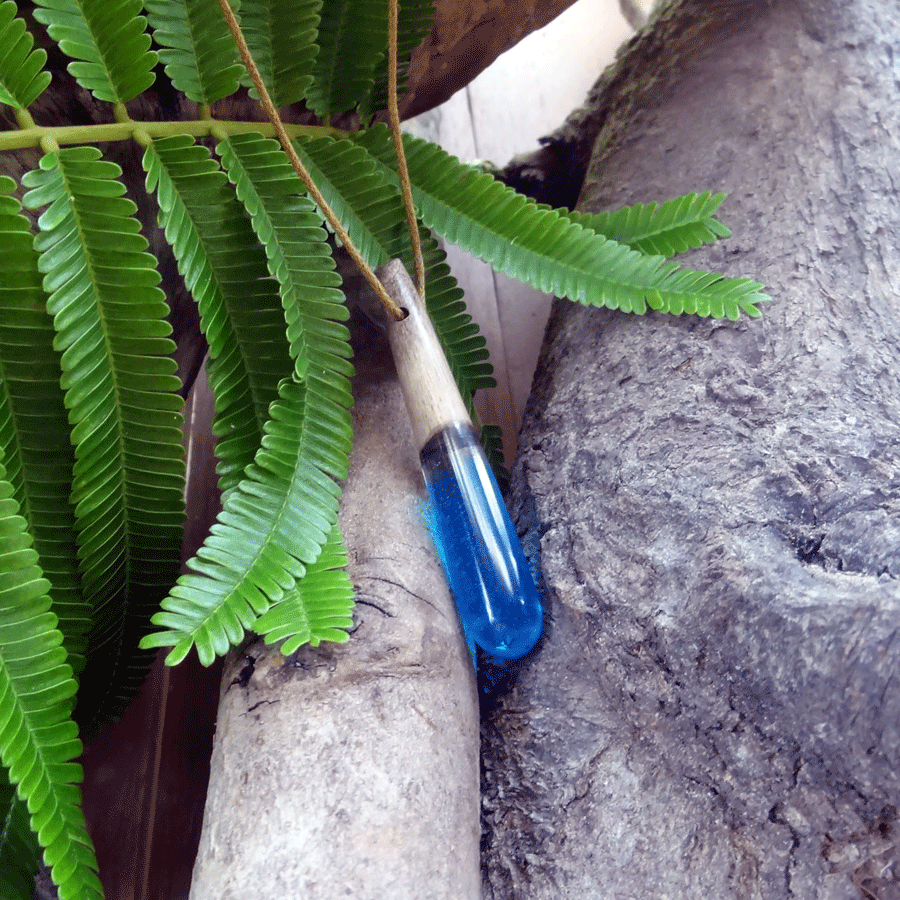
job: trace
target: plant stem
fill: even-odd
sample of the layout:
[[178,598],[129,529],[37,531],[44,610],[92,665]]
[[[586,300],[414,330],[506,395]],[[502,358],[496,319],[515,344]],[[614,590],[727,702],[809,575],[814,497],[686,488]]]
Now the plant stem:
[[[130,140],[138,128],[155,139],[178,134],[188,134],[199,137],[210,135],[213,124],[228,134],[257,132],[270,137],[276,134],[274,127],[268,122],[258,122],[200,119],[170,122],[130,120],[126,121],[91,125],[46,127],[34,125],[16,130],[0,132],[0,151],[37,147],[46,136],[53,139],[60,145]],[[283,126],[289,135],[307,135],[315,137],[343,135],[340,131],[328,127],[299,125]]]
[[425,273],[419,231],[402,140],[398,107],[397,84],[398,0],[388,0],[388,112],[390,128],[395,148],[399,178],[414,259],[416,288],[421,298],[425,299]]
[[351,240],[339,219],[331,209],[318,189],[296,152],[257,68],[235,17],[226,0],[217,0],[221,9],[245,67],[258,93],[261,104],[274,129],[277,136],[294,169],[303,182],[312,197],[357,266],[376,294],[389,316],[398,322],[404,318],[404,311],[393,301]]

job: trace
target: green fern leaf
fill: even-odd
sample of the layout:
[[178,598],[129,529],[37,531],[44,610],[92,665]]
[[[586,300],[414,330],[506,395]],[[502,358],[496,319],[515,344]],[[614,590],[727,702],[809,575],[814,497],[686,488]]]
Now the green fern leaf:
[[681,268],[674,263],[669,263],[661,267],[660,271],[663,277],[662,286],[657,290],[647,291],[647,303],[651,308],[675,315],[686,314],[737,320],[741,313],[756,318],[761,314],[756,304],[770,300],[767,295],[760,293],[761,284],[748,279],[724,278],[716,273],[697,271]]
[[[398,63],[397,86],[398,96],[402,96],[406,86],[411,55],[416,48],[429,33],[435,14],[435,0],[400,0],[398,15],[398,46],[397,55]],[[361,113],[364,120],[368,120],[372,114],[387,108],[387,66],[381,66],[377,74],[371,96],[362,104]]]
[[347,631],[352,625],[352,612],[354,604],[354,592],[352,583],[345,569],[348,561],[339,527],[334,526],[317,560],[307,567],[306,574],[296,587],[256,620],[252,630],[263,636],[267,644],[283,641],[281,650],[287,656],[306,643],[314,647],[324,640],[341,643],[350,639]]
[[373,269],[389,261],[392,250],[398,253],[407,230],[397,188],[386,182],[377,168],[377,164],[366,152],[351,141],[322,138],[313,140],[296,140],[294,147],[326,201],[338,217],[361,255]]
[[217,411],[212,430],[218,439],[216,447],[220,488],[225,493],[236,485],[259,447],[270,403],[277,398],[277,385],[282,378],[289,377],[294,368],[285,338],[286,324],[275,280],[269,278],[264,253],[223,172],[204,146],[196,145],[190,137],[182,135],[155,141],[148,147],[143,160],[149,191],[156,191],[161,221],[186,285],[198,304],[202,327],[210,347],[208,373]]
[[0,283],[0,453],[22,514],[27,520],[44,573],[51,583],[51,597],[74,672],[81,672],[92,615],[80,592],[75,534],[75,516],[69,500],[75,458],[69,439],[69,426],[60,383],[61,371],[59,356],[53,345],[54,331],[47,311],[29,224],[12,192],[16,184],[10,178],[0,177],[0,270],[5,274]]
[[41,857],[40,845],[31,829],[27,807],[16,795],[15,788],[8,779],[8,772],[0,765],[0,871],[3,875],[3,900],[32,900],[34,892],[34,879]]
[[69,64],[68,70],[80,85],[99,99],[114,103],[128,101],[149,87],[154,81],[153,68],[157,62],[157,54],[150,50],[151,38],[146,32],[146,19],[139,14],[142,6],[140,0],[35,0],[42,7],[34,10],[35,19],[45,25],[49,34],[58,44],[61,50],[76,61]]
[[[264,243],[269,270],[278,283],[288,325],[287,334],[297,380],[309,379],[311,389],[325,376],[330,382],[328,392],[340,392],[345,410],[352,402],[349,380],[353,373],[348,329],[340,323],[348,318],[340,285],[321,220],[312,201],[302,195],[305,189],[277,142],[254,133],[230,137],[216,147],[227,173],[250,216],[257,236]],[[351,430],[348,413],[345,426]]]
[[74,762],[82,750],[70,714],[76,685],[65,659],[61,633],[56,629],[56,617],[50,612],[49,583],[43,578],[23,518],[19,515],[12,488],[0,466],[0,555],[5,573],[0,597],[0,762],[8,771],[9,780],[16,785],[19,797],[27,803],[32,828],[42,848],[62,900],[84,900],[102,897],[102,888],[96,874],[97,864],[79,804],[81,767]]
[[159,57],[174,87],[196,102],[209,103],[230,95],[236,91],[244,71],[232,37],[216,0],[148,0],[144,3],[155,42],[160,46]]
[[[425,224],[494,267],[545,292],[584,303],[641,314],[650,308],[672,313],[691,312],[701,315],[759,315],[757,304],[767,299],[757,282],[684,269],[657,256],[647,256],[601,236],[511,190],[490,176],[462,163],[434,144],[403,136],[415,201]],[[392,173],[393,153],[386,128],[378,126],[362,134],[358,140]]]
[[4,0],[0,5],[0,103],[20,109],[26,109],[43,91],[51,82],[51,75],[42,69],[47,58],[44,49],[32,50],[34,41],[23,20],[16,17],[17,6],[14,0]]
[[[276,107],[286,106],[303,98],[313,80],[313,67],[317,51],[316,33],[323,0],[292,0],[288,2],[273,2],[269,0],[242,0],[240,9],[241,29],[259,71]],[[255,88],[250,87],[250,96],[259,99]],[[250,85],[249,75],[244,78],[244,84]]]
[[[462,396],[472,413],[472,399],[478,389],[496,387],[486,342],[477,325],[467,310],[463,290],[459,287],[446,262],[446,254],[430,233],[424,233],[421,238],[424,259],[426,266],[426,307]],[[407,264],[412,272],[411,259]]]
[[308,92],[307,103],[320,118],[336,112],[352,109],[371,94],[375,81],[375,68],[384,55],[387,45],[387,3],[383,0],[329,0],[323,4],[318,36],[319,51],[313,71],[313,80]]
[[[339,216],[351,239],[371,267],[376,268],[392,258],[400,258],[411,272],[413,267],[409,237],[397,188],[383,180],[372,157],[362,148],[349,141],[326,139],[296,142],[297,150],[327,202]],[[446,255],[428,231],[421,234],[426,274],[426,306],[462,395],[471,408],[472,396],[478,388],[495,386],[485,341],[465,307],[463,295],[446,263]]]
[[82,682],[92,686],[79,697],[89,711],[96,700],[99,710],[118,711],[139,684],[150,658],[131,654],[146,627],[150,611],[173,582],[178,570],[183,519],[183,461],[179,388],[164,296],[158,285],[159,277],[134,213],[136,204],[125,198],[118,165],[102,160],[96,147],[76,147],[44,155],[39,169],[25,174],[23,184],[31,189],[23,201],[31,209],[47,207],[37,221],[41,232],[35,240],[49,313],[53,316],[63,371],[62,380],[76,454],[72,494],[76,515],[83,590],[94,611],[91,657]]
[[595,214],[578,212],[560,211],[565,217],[589,230],[648,255],[672,256],[730,236],[730,230],[712,216],[727,196],[723,193],[714,194],[705,192],[700,194],[691,193],[662,203],[637,204]]
[[[187,566],[194,571],[180,578],[152,622],[169,630],[148,635],[142,642],[143,648],[173,646],[165,662],[177,665],[195,645],[202,664],[207,665],[243,637],[245,630],[255,628],[256,619],[291,592],[317,558],[336,522],[340,489],[335,479],[346,477],[350,443],[340,429],[334,429],[325,410],[316,405],[317,399],[304,385],[288,380],[281,383],[279,400],[273,403],[263,442],[253,464],[247,467],[245,479],[224,499],[223,509],[203,546]],[[324,616],[322,632],[310,634],[310,640],[327,640],[333,625]],[[317,621],[317,616],[311,612],[309,622]]]

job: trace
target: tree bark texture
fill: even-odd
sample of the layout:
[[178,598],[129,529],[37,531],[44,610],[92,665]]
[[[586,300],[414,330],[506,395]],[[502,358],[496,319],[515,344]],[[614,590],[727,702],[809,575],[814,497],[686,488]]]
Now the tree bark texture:
[[349,570],[357,590],[356,625],[349,644],[305,647],[289,657],[259,641],[228,658],[223,678],[204,824],[190,897],[194,900],[344,900],[476,900],[480,896],[478,810],[478,709],[473,672],[444,576],[415,502],[424,489],[404,403],[383,335],[378,342],[371,335],[356,353],[355,445],[340,518],[350,555]]
[[692,1],[674,4],[606,76],[605,113],[580,205],[592,211],[709,188],[730,192],[720,215],[736,236],[689,258],[689,264],[760,279],[773,297],[761,320],[716,321],[651,314],[645,318],[557,303],[524,424],[513,487],[518,520],[540,534],[550,603],[548,635],[540,652],[483,727],[484,889],[487,900],[664,899],[885,900],[900,897],[900,625],[900,214],[897,197],[900,153],[900,6],[875,0]]

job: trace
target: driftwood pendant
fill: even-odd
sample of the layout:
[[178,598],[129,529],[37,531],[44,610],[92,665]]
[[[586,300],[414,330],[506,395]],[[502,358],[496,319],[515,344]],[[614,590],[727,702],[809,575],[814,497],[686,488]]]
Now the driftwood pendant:
[[433,537],[453,594],[460,621],[474,662],[476,645],[492,658],[509,661],[521,658],[535,646],[542,632],[543,612],[533,579],[501,494],[479,442],[427,312],[403,264],[394,259],[381,268],[378,274],[388,293],[408,313],[402,321],[387,323],[388,335],[413,428],[429,499]]

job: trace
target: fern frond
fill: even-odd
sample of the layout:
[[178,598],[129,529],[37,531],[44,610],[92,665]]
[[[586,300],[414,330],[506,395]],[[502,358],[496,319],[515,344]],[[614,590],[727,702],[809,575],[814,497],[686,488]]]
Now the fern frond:
[[19,515],[12,488],[0,466],[0,558],[4,575],[0,596],[0,759],[21,799],[27,803],[31,827],[38,839],[62,900],[85,900],[102,897],[102,888],[96,874],[97,864],[79,804],[81,769],[74,761],[82,751],[76,727],[70,716],[76,685],[65,659],[61,633],[56,628],[56,617],[50,612],[49,583],[43,578],[23,518]]
[[[473,412],[473,396],[478,389],[496,387],[485,338],[481,334],[478,326],[467,310],[463,293],[446,262],[446,253],[430,232],[423,230],[421,240],[426,272],[426,307],[464,402]],[[410,251],[405,249],[400,255],[410,272],[413,268]]]
[[26,109],[43,91],[51,82],[51,74],[43,70],[47,55],[43,49],[32,50],[34,39],[27,31],[25,21],[16,17],[17,6],[14,0],[4,0],[0,5],[0,103],[19,109]]
[[[141,644],[145,648],[173,646],[165,662],[177,665],[195,645],[202,664],[206,665],[242,638],[245,630],[255,628],[256,619],[291,592],[317,558],[336,522],[340,489],[335,479],[346,477],[349,443],[344,434],[333,426],[305,385],[286,380],[280,385],[280,399],[273,403],[262,446],[237,487],[224,498],[223,509],[203,546],[188,566],[193,572],[182,576],[151,621],[168,630],[148,635]],[[310,640],[329,639],[332,627],[326,616],[320,633],[311,633]]]
[[348,560],[339,527],[335,526],[326,541],[317,560],[307,567],[305,575],[290,592],[256,620],[252,629],[269,644],[282,640],[281,652],[287,656],[306,643],[314,647],[324,640],[341,643],[350,639],[347,631],[352,625],[352,612],[354,604],[354,589],[349,576],[345,570]]
[[244,71],[233,40],[216,0],[146,0],[145,6],[154,39],[161,48],[158,55],[173,86],[197,102],[209,103],[230,95],[236,91]]
[[323,138],[312,140],[296,140],[294,147],[326,201],[341,221],[354,244],[369,265],[374,269],[387,262],[401,247],[406,227],[398,189],[386,181],[378,170],[376,161],[352,141]]
[[376,64],[385,56],[387,44],[387,3],[383,0],[329,0],[322,5],[318,36],[319,51],[313,70],[313,79],[307,95],[307,104],[321,119],[332,113],[353,109],[371,94],[375,81]]
[[0,177],[0,320],[0,459],[4,464],[22,514],[27,521],[44,574],[51,582],[51,597],[74,672],[82,671],[92,612],[80,593],[75,535],[75,515],[69,501],[75,459],[69,439],[69,426],[60,383],[61,371],[59,356],[53,345],[54,333],[51,320],[45,309],[46,296],[43,292],[29,223],[12,193],[15,185],[11,178]]
[[236,485],[259,447],[270,403],[277,398],[277,385],[282,378],[289,377],[294,368],[285,338],[286,324],[275,280],[269,278],[265,255],[226,177],[208,151],[185,135],[153,141],[143,157],[148,191],[155,191],[160,209],[160,221],[186,284],[198,304],[202,328],[210,345],[209,380],[215,399],[216,414],[212,429],[217,441],[219,484],[224,493]]
[[576,211],[559,211],[568,219],[589,230],[648,255],[673,256],[732,235],[730,230],[712,215],[726,198],[724,193],[705,192],[700,194],[693,193],[677,197],[658,205],[654,202],[646,204],[640,203],[593,215]]
[[23,801],[19,799],[4,767],[0,765],[0,870],[3,874],[3,900],[32,900],[34,892],[34,877],[38,869],[41,855],[37,837],[31,829],[27,807]]
[[151,38],[146,32],[146,19],[140,15],[142,5],[140,0],[36,0],[40,7],[34,10],[34,18],[43,24],[64,53],[76,60],[66,68],[79,84],[99,99],[114,103],[128,101],[149,87],[154,81],[153,68],[157,62],[157,54],[150,50]]
[[[330,206],[337,212],[348,233],[368,264],[375,269],[392,258],[400,258],[411,272],[413,268],[409,237],[397,188],[383,180],[372,157],[364,149],[349,141],[326,138],[312,141],[296,141],[297,150]],[[423,231],[421,235],[426,273],[426,306],[462,395],[470,408],[474,392],[481,388],[495,386],[485,341],[465,307],[463,294],[446,263],[446,255],[431,234]]]
[[[23,184],[30,189],[23,202],[31,209],[47,207],[37,221],[41,232],[35,241],[49,313],[53,316],[61,358],[62,377],[76,457],[71,494],[77,521],[82,590],[94,609],[93,660],[84,675],[118,709],[142,678],[150,658],[131,655],[146,627],[148,612],[172,583],[178,570],[183,519],[183,459],[179,389],[164,295],[157,285],[160,279],[135,215],[135,203],[125,198],[118,165],[102,160],[96,147],[75,147],[44,155],[38,169],[25,174]],[[79,701],[92,703],[93,691],[83,691]]]
[[[429,33],[435,14],[436,0],[400,0],[398,13],[397,56],[398,63],[397,82],[398,97],[402,95],[407,83],[411,55],[416,48]],[[361,105],[361,115],[365,121],[373,114],[387,108],[387,66],[379,67],[371,96]]]
[[[693,312],[700,315],[760,315],[756,305],[768,299],[757,282],[684,269],[657,256],[647,256],[590,231],[553,210],[540,206],[489,176],[465,165],[434,144],[403,136],[415,202],[426,225],[494,267],[545,292],[587,304],[641,314],[649,307],[668,313]],[[357,140],[382,162],[386,172],[392,172],[393,152],[386,128],[376,125]]]
[[679,267],[674,263],[667,263],[659,269],[664,279],[659,289],[647,291],[647,303],[650,308],[675,315],[685,314],[737,320],[741,313],[753,317],[761,316],[757,304],[770,300],[768,295],[760,293],[761,284],[745,278],[725,278],[716,273],[697,271]]
[[341,278],[336,272],[321,220],[312,201],[303,195],[304,187],[277,142],[255,133],[232,136],[218,145],[217,150],[238,196],[250,215],[256,234],[265,247],[269,270],[278,283],[287,322],[287,335],[298,381],[309,377],[311,383],[326,376],[332,383],[332,389],[343,393],[345,408],[352,402],[349,380],[353,373],[348,329],[340,323],[349,317],[340,288]]
[[[240,13],[241,28],[257,67],[276,107],[286,106],[303,98],[313,80],[313,67],[317,52],[316,33],[323,0],[292,0],[288,2],[272,2],[268,0],[241,0]],[[255,87],[250,86],[250,96],[259,99]],[[251,86],[248,74],[244,79],[244,84]]]

